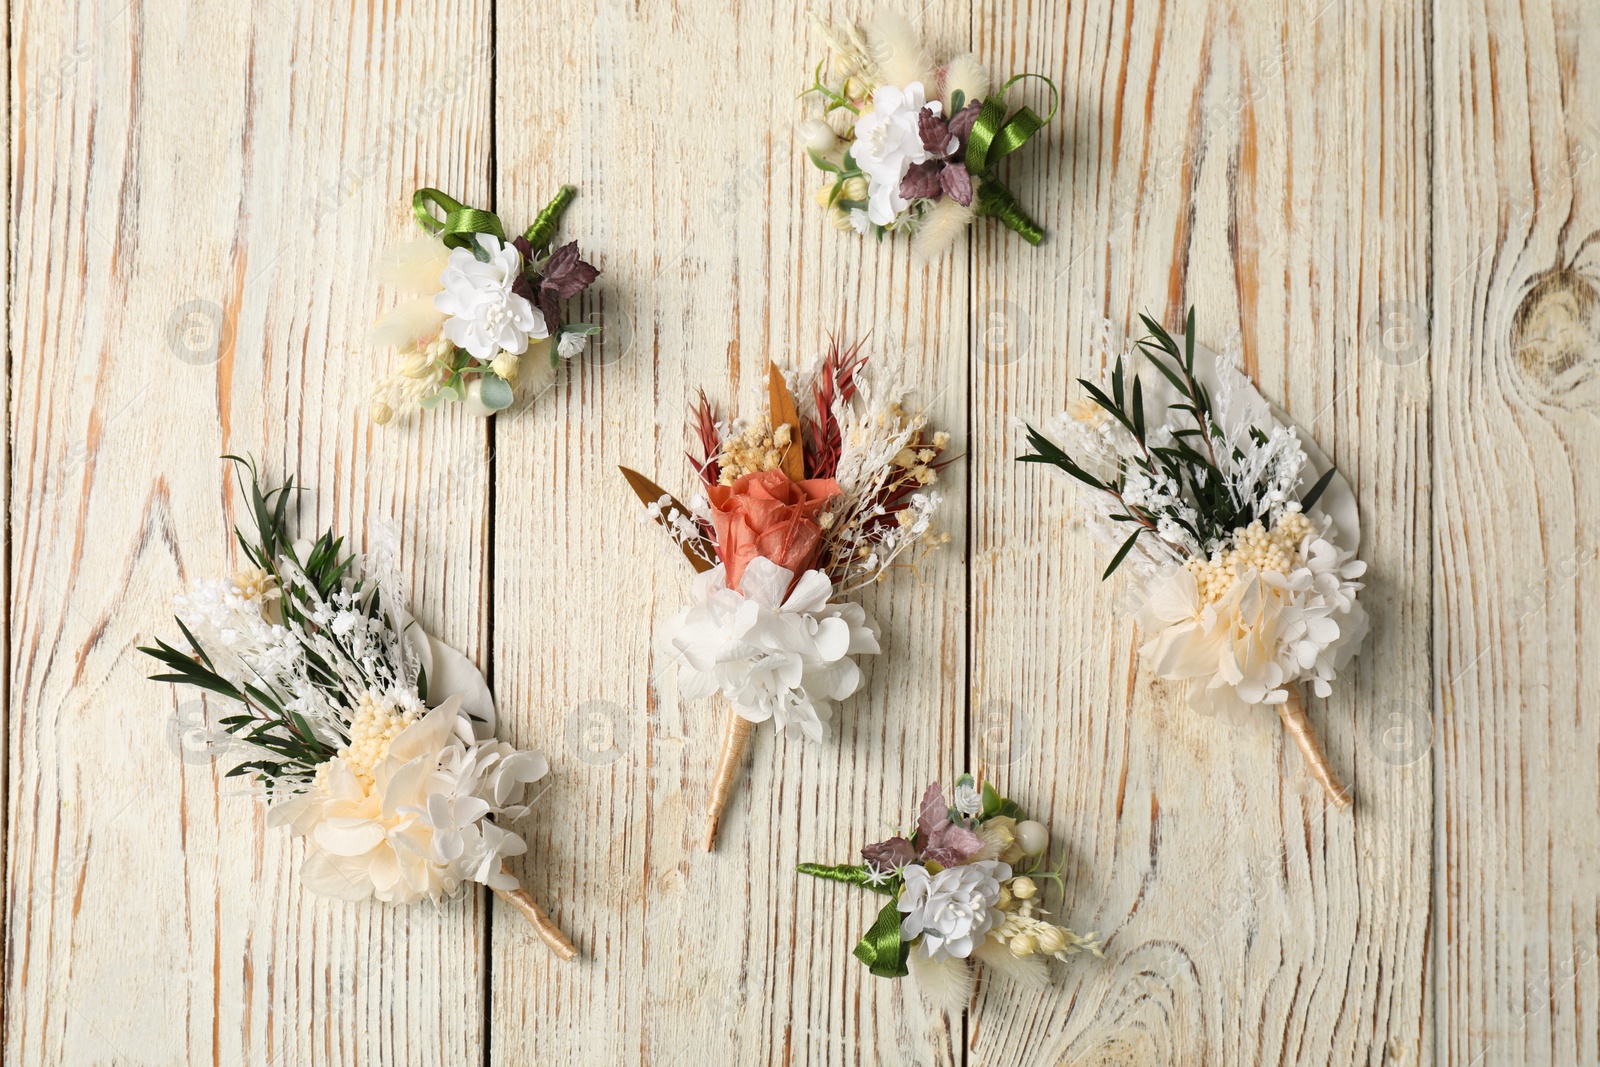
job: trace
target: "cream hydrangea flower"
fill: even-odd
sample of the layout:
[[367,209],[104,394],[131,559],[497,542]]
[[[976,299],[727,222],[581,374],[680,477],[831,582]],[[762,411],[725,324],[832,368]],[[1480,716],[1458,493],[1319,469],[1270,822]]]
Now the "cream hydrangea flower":
[[[1307,535],[1287,573],[1250,567],[1232,575],[1218,599],[1204,594],[1192,570],[1176,566],[1150,580],[1138,622],[1149,638],[1140,650],[1158,677],[1189,682],[1188,704],[1197,711],[1235,719],[1259,706],[1285,703],[1290,683],[1309,680],[1317,696],[1325,697],[1332,691],[1329,683],[1354,654],[1368,629],[1366,615],[1356,598],[1365,565],[1318,533]],[[1213,589],[1216,576],[1207,579]]]
[[502,870],[503,860],[527,851],[522,837],[486,819],[490,814],[514,818],[524,814],[524,788],[548,773],[544,756],[495,740],[477,740],[458,695],[422,715],[406,701],[383,701],[368,694],[353,717],[350,744],[326,765],[309,791],[275,802],[269,810],[269,824],[287,826],[293,835],[308,837],[312,848],[301,868],[301,881],[315,894],[343,900],[373,899],[400,904],[457,896],[469,881],[498,889],[516,889],[517,881]]
[[820,571],[810,570],[795,583],[792,572],[759,555],[747,565],[740,582],[742,591],[728,589],[721,564],[695,578],[694,603],[667,622],[670,640],[681,656],[679,683],[683,696],[694,699],[722,691],[741,716],[755,723],[772,719],[778,729],[820,740],[825,737],[834,702],[857,691],[863,678],[852,656],[880,651],[872,623],[863,608],[853,603],[828,603],[833,583]]

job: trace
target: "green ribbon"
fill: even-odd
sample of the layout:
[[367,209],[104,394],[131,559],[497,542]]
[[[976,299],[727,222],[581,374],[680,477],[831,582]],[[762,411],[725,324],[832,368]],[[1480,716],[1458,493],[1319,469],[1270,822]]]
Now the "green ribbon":
[[[500,219],[492,212],[466,206],[436,188],[418,189],[413,198],[413,212],[419,224],[427,232],[439,237],[448,248],[467,248],[476,246],[475,235],[489,234],[504,242],[505,236]],[[442,219],[435,215],[431,209],[436,206],[444,213]]]
[[993,217],[1018,234],[1031,245],[1037,246],[1043,239],[1044,231],[1020,206],[1007,188],[996,179],[983,179],[978,187],[976,199],[976,213]]
[[858,886],[886,895],[893,895],[896,878],[892,878],[879,884],[873,884],[868,867],[861,865],[844,865],[828,866],[810,863],[799,863],[796,869],[801,873],[821,878]]
[[[1059,93],[1051,80],[1043,75],[1024,73],[1013,77],[983,103],[969,137],[964,162],[971,173],[984,173],[1001,158],[1017,149],[1053,118],[1059,107]],[[1032,109],[1024,105],[1006,119],[1005,93],[1017,82],[1028,78],[1035,78],[1044,82],[1051,90],[1052,104],[1048,115],[1041,119]]]
[[[476,234],[489,234],[504,242],[506,238],[502,222],[495,213],[465,205],[436,188],[418,189],[413,198],[413,212],[420,226],[429,233],[439,237],[446,246],[452,248],[477,248]],[[572,185],[563,185],[553,199],[539,213],[523,235],[538,253],[545,250],[553,238],[560,216],[575,197],[576,191]]]
[[575,197],[576,191],[572,185],[563,185],[550,203],[543,208],[523,234],[536,251],[543,251],[552,241],[559,218]]
[[883,977],[901,977],[908,973],[906,962],[911,947],[900,939],[902,917],[897,907],[899,879],[895,877],[879,885],[869,880],[871,873],[864,865],[841,865],[829,866],[810,863],[797,864],[798,872],[825,879],[860,886],[891,897],[866,935],[853,950],[854,955],[868,965],[873,974]]
[[[993,216],[1033,245],[1040,244],[1044,231],[1023,211],[1009,191],[992,173],[992,168],[1002,158],[1019,148],[1053,118],[1059,107],[1059,93],[1052,81],[1043,75],[1024,73],[1013,77],[983,103],[968,139],[965,155],[967,170],[978,182],[978,213]],[[1027,78],[1035,78],[1044,82],[1050,89],[1052,102],[1049,112],[1043,119],[1025,104],[1006,118],[1005,95],[1013,84]]]
[[882,977],[894,978],[908,975],[907,960],[911,944],[902,940],[901,929],[902,917],[895,900],[891,900],[881,910],[877,919],[864,937],[853,950],[853,954],[868,966],[873,974]]

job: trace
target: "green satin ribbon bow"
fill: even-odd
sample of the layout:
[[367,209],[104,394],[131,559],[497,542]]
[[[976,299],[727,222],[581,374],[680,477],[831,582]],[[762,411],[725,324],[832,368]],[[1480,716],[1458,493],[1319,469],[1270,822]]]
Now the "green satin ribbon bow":
[[[979,179],[978,208],[980,213],[993,216],[1033,245],[1040,244],[1044,231],[1023,211],[1009,191],[992,173],[992,167],[1002,158],[1019,148],[1053,118],[1059,107],[1059,93],[1053,82],[1043,75],[1024,73],[1013,77],[983,103],[968,139],[965,155],[965,163],[970,174]],[[1005,97],[1012,84],[1027,78],[1035,78],[1044,82],[1050,88],[1052,103],[1049,112],[1043,119],[1025,104],[1007,118]]]
[[817,877],[859,886],[891,897],[868,932],[852,951],[854,955],[868,965],[873,974],[884,977],[901,977],[908,973],[906,962],[911,947],[900,938],[902,917],[897,907],[899,879],[895,878],[875,884],[867,867],[859,865],[844,865],[828,866],[802,862],[796,867],[799,872]]
[[902,916],[894,899],[881,909],[877,919],[866,935],[853,950],[854,955],[868,965],[874,975],[891,978],[908,975],[907,961],[911,945],[902,940]]
[[[504,242],[506,238],[502,222],[495,213],[465,205],[436,188],[418,189],[413,198],[413,212],[420,226],[429,233],[439,237],[447,247],[477,249],[476,234],[489,234]],[[523,234],[536,252],[542,253],[551,242],[560,216],[575,196],[575,187],[564,184],[549,204],[543,209]],[[442,218],[434,213],[435,206],[444,214]]]

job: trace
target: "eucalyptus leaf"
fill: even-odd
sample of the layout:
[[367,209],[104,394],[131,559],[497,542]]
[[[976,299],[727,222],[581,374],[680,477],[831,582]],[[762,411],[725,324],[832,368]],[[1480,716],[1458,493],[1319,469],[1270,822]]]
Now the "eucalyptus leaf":
[[485,374],[481,380],[479,398],[485,407],[495,411],[502,410],[510,406],[514,398],[513,390],[505,380],[494,374]]

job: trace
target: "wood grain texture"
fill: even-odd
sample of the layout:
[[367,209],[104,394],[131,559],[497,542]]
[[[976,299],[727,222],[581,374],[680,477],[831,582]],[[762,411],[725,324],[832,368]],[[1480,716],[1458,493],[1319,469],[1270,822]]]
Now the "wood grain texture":
[[[487,7],[338,12],[328,7],[36,4],[17,11],[12,110],[16,262],[10,335],[14,491],[10,494],[11,587],[18,591],[11,646],[5,1060],[15,1063],[463,1063],[479,1053],[483,1028],[482,905],[403,911],[316,901],[297,884],[302,847],[264,826],[263,811],[206,759],[182,758],[181,731],[202,713],[197,695],[144,681],[152,665],[134,646],[173,631],[169,598],[188,581],[225,572],[239,561],[230,534],[238,501],[219,453],[252,451],[275,479],[296,472],[310,488],[298,504],[301,521],[348,530],[356,547],[380,538],[390,518],[420,619],[473,656],[485,651],[487,479],[482,424],[449,416],[381,435],[366,419],[365,391],[380,358],[363,338],[379,301],[367,268],[373,246],[402,230],[409,194],[420,175],[472,197],[485,195],[489,91]],[[53,90],[31,94],[40,70],[58,70]]]
[[[1243,10],[1231,5],[1114,4],[985,13],[976,27],[980,53],[996,68],[1042,70],[1065,87],[1063,120],[1039,149],[1011,165],[1019,193],[1054,236],[1037,251],[998,236],[977,244],[973,407],[978,457],[974,531],[972,753],[1008,794],[1049,823],[1069,859],[1062,915],[1072,927],[1105,935],[1105,963],[1079,956],[1049,996],[1031,999],[998,979],[982,988],[972,1018],[969,1063],[1379,1063],[1425,1050],[1432,793],[1427,762],[1400,769],[1369,744],[1360,723],[1429,695],[1427,367],[1392,367],[1362,347],[1362,326],[1385,301],[1426,301],[1428,190],[1424,27],[1376,3]],[[1235,729],[1183,710],[1181,690],[1152,679],[1139,660],[1126,580],[1099,581],[1106,560],[1069,517],[1073,488],[1013,461],[1023,444],[1010,420],[1047,418],[1079,392],[1072,380],[1099,373],[1096,341],[1106,319],[1117,336],[1142,335],[1141,310],[1177,328],[1188,305],[1197,306],[1199,340],[1221,351],[1234,333],[1250,375],[1332,455],[1359,490],[1375,632],[1352,675],[1310,711],[1336,769],[1356,792],[1355,816],[1331,809],[1270,711],[1256,728]]]
[[[842,704],[832,739],[817,745],[758,731],[714,853],[700,851],[701,828],[725,712],[718,701],[679,702],[671,650],[662,651],[659,624],[687,602],[692,571],[655,526],[646,526],[616,464],[631,465],[675,493],[689,490],[686,408],[700,387],[726,411],[764,409],[768,359],[793,365],[828,343],[867,336],[878,374],[909,379],[964,451],[968,273],[963,259],[911,266],[903,244],[878,246],[835,232],[809,198],[819,180],[791,142],[799,92],[820,52],[800,4],[625,5],[603,2],[561,12],[501,7],[496,141],[500,208],[519,218],[563,180],[581,189],[563,232],[600,251],[599,310],[619,338],[525,414],[496,424],[496,680],[521,742],[547,744],[557,757],[549,810],[534,830],[531,881],[550,898],[587,957],[575,967],[555,964],[496,913],[490,1049],[495,1063],[688,1063],[959,1062],[962,1020],[931,1015],[907,987],[872,977],[849,953],[874,918],[872,901],[835,884],[803,883],[792,867],[799,860],[845,861],[879,828],[902,820],[927,779],[959,768],[964,690],[963,475],[950,476],[952,542],[916,574],[902,573],[864,600],[886,635],[866,690]],[[921,18],[953,30],[966,46],[959,5],[936,3]],[[531,121],[522,101],[549,102]]]
[[[28,1],[8,13],[8,304],[4,1058],[7,1063],[405,1064],[1538,1064],[1600,1061],[1600,730],[1593,665],[1600,338],[1600,16],[1577,0],[1314,0],[908,5],[945,56],[972,48],[995,72],[1039,71],[1063,87],[1062,113],[1004,167],[1012,189],[1051,235],[1037,249],[990,225],[935,264],[834,231],[810,200],[818,180],[792,142],[798,93],[821,51],[802,3],[430,0],[372,6]],[[228,449],[305,478],[301,516],[369,543],[396,539],[421,621],[491,669],[506,738],[551,755],[519,876],[581,950],[561,964],[508,908],[479,897],[437,911],[317,902],[297,885],[302,851],[181,740],[203,705],[150,683],[135,645],[170,631],[170,594],[236,563]],[[1093,363],[1102,322],[1133,330],[1140,310],[1175,324],[1191,302],[1213,348],[1236,336],[1251,376],[1347,471],[1360,499],[1374,633],[1334,698],[1310,706],[1355,812],[1329,810],[1273,717],[1243,732],[1190,715],[1140,664],[1126,593],[1069,518],[1070,488],[1016,463],[1016,420],[1059,411]],[[868,340],[878,372],[911,380],[965,458],[948,475],[950,546],[868,598],[887,650],[820,746],[758,732],[714,854],[698,846],[724,706],[680,699],[661,624],[687,600],[691,570],[638,511],[617,463],[686,491],[685,407],[700,386],[725,409],[761,403],[766,362],[807,359],[834,335]],[[407,198],[430,184],[524,224],[564,181],[580,189],[562,227],[606,272],[583,302],[607,338],[544,395],[486,424],[446,411],[380,431],[365,418],[366,386],[386,361],[363,337],[382,300],[368,270],[378,246],[412,234]],[[1067,861],[1063,921],[1106,937],[1106,961],[1077,957],[1043,996],[985,979],[965,1014],[930,1013],[911,984],[874,979],[849,953],[875,912],[867,894],[793,874],[796,860],[843,861],[908,813],[926,782],[972,767],[1048,822]],[[867,5],[817,4],[822,18],[864,17]]]
[[1436,880],[1438,961],[1436,992],[1439,1062],[1495,1064],[1585,1063],[1600,1060],[1600,953],[1597,949],[1600,854],[1593,799],[1600,784],[1600,680],[1596,674],[1596,501],[1600,436],[1600,318],[1595,305],[1600,286],[1600,90],[1593,73],[1600,56],[1600,13],[1591,5],[1515,5],[1494,2],[1464,6],[1461,18],[1435,17],[1434,448],[1436,470],[1434,670],[1439,689]]

